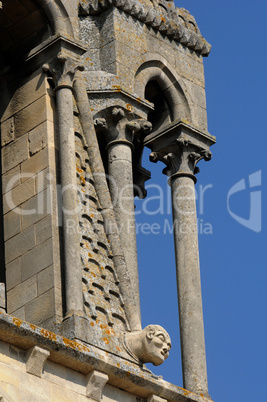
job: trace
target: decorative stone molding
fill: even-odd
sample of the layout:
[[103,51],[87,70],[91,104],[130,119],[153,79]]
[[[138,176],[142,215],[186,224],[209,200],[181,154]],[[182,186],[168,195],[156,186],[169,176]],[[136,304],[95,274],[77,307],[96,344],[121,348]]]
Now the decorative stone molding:
[[171,347],[171,340],[169,335],[165,329],[158,325],[149,325],[141,331],[137,331],[130,333],[126,333],[124,336],[124,346],[129,355],[134,358],[137,362],[146,363],[151,363],[156,366],[160,365],[168,358]]
[[89,373],[87,377],[86,394],[87,397],[99,402],[101,401],[102,395],[103,390],[108,380],[108,375],[103,373],[96,370],[94,370],[90,373]]
[[152,0],[153,7],[150,7],[146,4],[140,1],[136,0],[80,0],[79,7],[79,11],[80,15],[97,15],[114,6],[119,9],[150,26],[170,38],[199,53],[203,56],[208,56],[210,52],[211,46],[201,35],[196,23],[194,19],[189,12],[182,8],[180,9],[174,6],[174,2],[172,1],[161,0],[161,1]]
[[26,369],[27,373],[33,374],[34,375],[40,377],[42,376],[44,365],[47,359],[50,355],[50,351],[46,349],[39,346],[35,345],[27,351],[27,358]]

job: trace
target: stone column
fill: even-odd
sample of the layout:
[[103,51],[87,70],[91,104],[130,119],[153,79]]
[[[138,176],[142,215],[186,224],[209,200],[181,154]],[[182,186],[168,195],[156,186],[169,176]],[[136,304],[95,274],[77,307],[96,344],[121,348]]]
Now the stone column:
[[136,119],[121,108],[113,108],[107,119],[99,119],[95,121],[96,126],[100,125],[105,126],[106,132],[108,159],[108,178],[110,191],[113,205],[119,230],[122,247],[132,287],[141,325],[140,299],[139,292],[139,281],[137,257],[136,232],[135,224],[133,170],[133,159],[132,155],[134,147],[134,138],[142,132],[149,132],[153,126],[144,119]]
[[43,69],[50,72],[54,80],[56,87],[55,87],[57,110],[60,164],[61,192],[61,205],[63,240],[63,261],[65,285],[65,301],[66,305],[65,318],[75,313],[79,314],[83,311],[82,282],[80,260],[78,208],[78,202],[76,178],[76,167],[73,110],[73,81],[76,70],[81,68],[74,60],[59,54],[55,65],[45,65]]
[[201,159],[209,160],[212,157],[210,152],[201,148],[190,142],[183,139],[178,139],[175,143],[159,154],[155,152],[151,154],[150,158],[154,163],[159,159],[167,164],[167,168],[164,169],[164,173],[168,174],[172,195],[173,219],[178,295],[180,330],[182,361],[182,365],[184,388],[196,393],[208,396],[208,392],[206,360],[203,319],[199,261],[197,222],[194,185],[196,181],[196,163]]
[[118,223],[119,231],[127,268],[129,272],[131,283],[134,290],[134,295],[139,314],[140,316],[139,283],[137,256],[136,234],[135,223],[134,201],[133,184],[132,161],[132,144],[126,140],[116,140],[109,143],[107,148],[108,152],[108,168],[110,191],[116,217]]

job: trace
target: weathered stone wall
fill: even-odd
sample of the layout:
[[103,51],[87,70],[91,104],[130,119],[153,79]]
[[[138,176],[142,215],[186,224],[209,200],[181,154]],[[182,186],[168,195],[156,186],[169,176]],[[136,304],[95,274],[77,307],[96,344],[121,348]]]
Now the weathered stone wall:
[[[82,373],[48,360],[46,363],[41,377],[27,372],[26,364],[27,362],[27,351],[0,341],[0,370],[1,374],[0,385],[0,398],[3,397],[4,402],[18,401],[25,402],[34,401],[43,402],[58,401],[71,402],[76,401],[83,402],[93,401],[97,400],[86,395],[90,386],[88,386],[88,375]],[[106,383],[104,387],[101,401],[106,402],[118,401],[119,402],[142,402],[146,400],[142,398],[138,398],[134,395],[114,387]],[[96,393],[101,395],[100,389],[96,388]]]
[[[83,42],[89,48],[84,57],[86,71],[103,71],[108,74],[98,74],[98,76],[87,74],[88,88],[92,91],[101,89],[117,91],[122,89],[143,99],[145,87],[148,81],[155,78],[164,80],[165,75],[172,81],[168,84],[162,82],[163,92],[169,90],[168,86],[175,85],[177,95],[181,94],[183,100],[171,99],[176,103],[180,103],[180,111],[173,119],[185,118],[200,129],[207,130],[205,86],[203,63],[203,58],[201,54],[197,53],[150,26],[116,8],[111,8],[97,16],[81,17],[81,34]],[[188,109],[186,112],[182,103],[188,103]]]
[[5,108],[1,121],[3,192],[4,233],[6,272],[7,311],[22,319],[28,320],[36,324],[44,324],[51,320],[55,321],[62,316],[61,307],[61,290],[58,223],[57,212],[56,171],[55,122],[54,114],[55,110],[54,99],[52,91],[43,72],[39,70],[23,79],[14,80],[1,92],[5,94],[1,100],[2,108]]

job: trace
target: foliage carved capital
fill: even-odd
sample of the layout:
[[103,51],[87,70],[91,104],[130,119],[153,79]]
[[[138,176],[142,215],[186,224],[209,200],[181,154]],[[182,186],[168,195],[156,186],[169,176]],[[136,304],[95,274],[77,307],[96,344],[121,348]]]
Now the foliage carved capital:
[[[145,136],[151,132],[152,128],[152,124],[145,119],[139,117],[131,111],[121,107],[112,107],[105,110],[95,118],[94,123],[98,138],[101,145],[101,149],[108,148],[113,145],[118,144],[124,144],[132,148],[133,177],[134,183],[134,195],[140,198],[145,198],[147,193],[145,189],[145,182],[150,179],[151,176],[149,171],[142,167],[142,155],[144,146],[143,143]],[[103,152],[102,156],[105,166],[105,159],[107,159],[107,155]]]
[[72,88],[73,83],[75,78],[76,71],[83,71],[85,67],[81,63],[67,56],[63,52],[59,52],[55,60],[51,63],[47,63],[43,65],[43,70],[49,74],[52,79],[55,86],[55,90],[64,87],[68,87]]
[[199,161],[203,159],[206,161],[210,160],[213,154],[208,150],[200,147],[190,141],[180,138],[176,140],[177,141],[165,150],[150,153],[150,161],[154,163],[160,161],[167,165],[162,172],[168,176],[172,176],[178,174],[191,175],[194,179],[194,175],[199,172],[199,168],[196,166]]

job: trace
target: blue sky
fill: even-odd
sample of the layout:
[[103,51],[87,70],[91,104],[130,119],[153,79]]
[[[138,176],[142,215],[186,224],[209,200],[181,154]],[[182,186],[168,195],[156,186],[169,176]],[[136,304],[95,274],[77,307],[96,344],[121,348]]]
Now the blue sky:
[[[256,399],[255,390],[259,390],[263,399],[266,382],[267,297],[266,288],[267,276],[265,251],[266,247],[266,223],[265,204],[266,182],[265,178],[267,139],[265,123],[267,100],[267,54],[266,50],[267,28],[266,20],[267,6],[266,1],[228,0],[224,1],[212,0],[176,0],[176,6],[187,8],[196,19],[202,34],[212,45],[210,56],[204,60],[206,84],[209,132],[217,137],[217,144],[212,147],[213,159],[209,162],[201,162],[196,189],[198,195],[197,206],[199,221],[199,243],[209,388],[210,396],[217,402],[251,402]],[[160,184],[165,194],[162,213],[153,214],[160,207],[158,198],[145,205],[149,214],[138,214],[137,223],[155,223],[154,234],[146,235],[139,225],[137,238],[138,242],[141,302],[143,326],[152,323],[160,324],[170,333],[173,346],[169,359],[160,367],[150,367],[155,374],[163,375],[164,379],[182,387],[178,314],[173,239],[168,227],[171,217],[168,207],[166,177],[162,175],[160,163],[155,165],[148,162],[147,152],[144,165],[152,171],[151,184]],[[156,188],[150,187],[150,194],[158,195]],[[141,203],[137,201],[137,213],[141,208]]]

